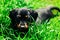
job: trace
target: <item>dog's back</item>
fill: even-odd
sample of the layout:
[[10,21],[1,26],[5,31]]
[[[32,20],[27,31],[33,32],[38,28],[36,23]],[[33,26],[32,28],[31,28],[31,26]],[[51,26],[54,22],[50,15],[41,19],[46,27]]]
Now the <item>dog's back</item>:
[[47,20],[48,18],[48,20],[54,16],[54,13],[53,15],[52,10],[56,9],[57,10],[60,12],[60,9],[57,7],[53,6],[49,6],[49,7],[39,9],[35,10],[38,14],[37,23],[38,21],[42,22]]

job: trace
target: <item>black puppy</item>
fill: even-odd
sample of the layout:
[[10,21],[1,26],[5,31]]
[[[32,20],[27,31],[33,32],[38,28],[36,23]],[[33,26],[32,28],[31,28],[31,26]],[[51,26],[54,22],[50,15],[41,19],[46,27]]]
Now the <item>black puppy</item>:
[[[18,9],[12,9],[14,10],[10,11],[10,15],[9,16],[11,20],[13,28],[16,29],[17,29],[23,32],[26,31],[28,31],[29,25],[30,23],[34,21],[35,19],[35,22],[38,15],[37,12],[36,12],[33,10],[25,8],[20,8]],[[34,17],[34,20],[33,19]]]
[[58,15],[54,15],[52,12],[52,10],[58,10],[60,13],[60,9],[58,7],[52,6],[50,6],[48,7],[35,10],[38,14],[38,16],[36,20],[36,23],[42,23],[46,21],[47,19],[49,22],[49,19],[54,17]]
[[[43,23],[45,21],[50,19],[51,18],[55,17],[56,16],[52,13],[52,9],[53,11],[54,9],[59,11],[60,13],[60,9],[57,7],[51,7],[53,6],[45,8],[34,10],[28,9],[26,8],[14,9],[11,11],[10,10],[10,15],[9,16],[11,19],[12,24],[13,28],[18,29],[21,31],[28,31],[29,25],[31,23],[34,21],[36,21],[36,23]],[[33,19],[34,19],[34,20],[33,21]]]

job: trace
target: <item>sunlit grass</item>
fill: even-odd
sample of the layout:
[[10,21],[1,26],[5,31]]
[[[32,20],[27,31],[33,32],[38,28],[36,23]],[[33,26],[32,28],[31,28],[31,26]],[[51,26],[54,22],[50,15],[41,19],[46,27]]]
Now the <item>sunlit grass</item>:
[[[0,40],[10,40],[8,39],[13,40],[60,40],[60,16],[56,16],[56,17],[50,19],[50,20],[47,24],[46,22],[43,24],[38,24],[38,25],[34,23],[30,26],[29,25],[29,30],[23,38],[20,37],[21,32],[19,32],[15,30],[12,29],[10,24],[11,22],[10,18],[9,17],[9,11],[15,8],[20,8],[25,7],[33,9],[36,9],[48,6],[48,5],[52,5],[56,6],[60,8],[59,4],[60,6],[60,1],[58,0],[31,0],[25,1],[27,0],[23,1],[25,0],[0,0]],[[56,12],[52,12],[55,14],[56,14]],[[60,13],[58,14],[59,15],[60,15]]]

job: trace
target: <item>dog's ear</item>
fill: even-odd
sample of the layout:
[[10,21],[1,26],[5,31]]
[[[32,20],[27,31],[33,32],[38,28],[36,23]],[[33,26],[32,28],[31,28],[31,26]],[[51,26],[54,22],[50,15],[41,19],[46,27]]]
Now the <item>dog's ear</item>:
[[16,11],[14,10],[13,10],[8,13],[10,13],[9,16],[12,20],[14,19],[16,15]]
[[37,12],[33,10],[29,10],[30,14],[36,22],[37,16],[38,18],[38,13]]

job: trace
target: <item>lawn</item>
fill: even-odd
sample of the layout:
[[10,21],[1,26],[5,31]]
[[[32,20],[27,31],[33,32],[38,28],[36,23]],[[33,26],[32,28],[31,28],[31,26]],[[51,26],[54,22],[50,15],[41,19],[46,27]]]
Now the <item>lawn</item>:
[[[32,9],[36,10],[34,9],[36,9],[45,7],[49,5],[53,5],[59,7],[60,9],[60,0],[0,0],[0,40],[60,40],[60,16],[60,12],[58,12],[58,14],[59,16],[57,16],[53,18],[52,17],[48,23],[45,22],[44,24],[39,24],[37,25],[33,23],[34,24],[28,27],[30,27],[29,30],[23,38],[20,37],[21,32],[19,32],[15,30],[12,29],[10,24],[11,22],[10,18],[9,17],[9,11],[13,10],[12,9],[26,7]],[[55,11],[52,13],[56,14],[57,12],[57,10],[55,13]]]

